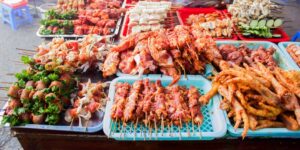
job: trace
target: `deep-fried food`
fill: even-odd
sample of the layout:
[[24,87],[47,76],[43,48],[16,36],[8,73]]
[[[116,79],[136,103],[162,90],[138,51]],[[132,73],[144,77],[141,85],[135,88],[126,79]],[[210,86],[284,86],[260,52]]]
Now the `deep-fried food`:
[[285,127],[291,130],[299,130],[300,120],[299,92],[298,80],[297,82],[299,72],[295,71],[286,71],[279,68],[278,67],[270,68],[265,67],[262,63],[255,63],[250,67],[244,64],[245,68],[232,64],[230,68],[224,60],[219,63],[224,66],[222,70],[214,79],[212,89],[207,93],[198,99],[202,103],[207,104],[210,98],[214,96],[218,92],[224,97],[220,107],[228,112],[228,117],[232,119],[235,123],[234,128],[243,127],[244,129],[241,137],[245,137],[248,129],[255,130],[273,127],[273,128],[280,127]]

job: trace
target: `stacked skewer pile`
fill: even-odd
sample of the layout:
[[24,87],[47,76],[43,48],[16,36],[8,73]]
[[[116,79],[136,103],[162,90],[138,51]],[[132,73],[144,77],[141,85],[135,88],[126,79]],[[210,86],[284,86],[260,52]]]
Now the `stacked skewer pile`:
[[215,57],[214,54],[217,48],[215,42],[212,38],[208,37],[195,38],[190,27],[179,25],[172,30],[168,30],[162,29],[158,31],[152,31],[134,34],[125,38],[118,46],[111,48],[109,53],[104,63],[102,72],[104,77],[110,76],[116,74],[119,68],[122,73],[134,75],[139,74],[139,75],[151,73],[158,73],[158,70],[165,75],[172,76],[174,81],[170,84],[175,84],[180,78],[182,71],[184,74],[188,73],[192,74],[203,73],[205,69],[205,64],[212,61]]

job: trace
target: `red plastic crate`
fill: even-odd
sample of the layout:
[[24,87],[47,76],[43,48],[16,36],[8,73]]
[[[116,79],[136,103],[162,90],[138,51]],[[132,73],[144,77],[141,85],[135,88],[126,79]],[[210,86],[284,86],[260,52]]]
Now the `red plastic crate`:
[[132,6],[136,4],[139,0],[126,0],[126,5],[128,6]]
[[[187,25],[186,22],[187,19],[190,15],[205,14],[211,13],[218,12],[221,14],[223,15],[221,16],[227,17],[224,14],[228,11],[224,10],[218,10],[212,7],[210,8],[182,8],[178,10],[177,11],[178,21],[179,19],[180,24],[185,25]],[[238,37],[235,32],[235,28],[233,34],[232,32],[232,37],[230,38],[216,38],[216,40],[238,40]]]

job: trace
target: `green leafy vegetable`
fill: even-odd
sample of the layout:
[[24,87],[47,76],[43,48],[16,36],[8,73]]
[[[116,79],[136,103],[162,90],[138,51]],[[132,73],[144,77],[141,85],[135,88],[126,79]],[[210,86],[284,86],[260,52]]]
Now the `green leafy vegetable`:
[[55,81],[59,79],[59,76],[57,74],[53,73],[48,75],[48,79],[52,80],[50,81]]
[[31,58],[28,56],[21,56],[21,61],[25,64],[30,64],[34,63],[34,62],[33,58]]
[[48,114],[45,121],[46,122],[49,124],[56,124],[59,120],[59,114]]

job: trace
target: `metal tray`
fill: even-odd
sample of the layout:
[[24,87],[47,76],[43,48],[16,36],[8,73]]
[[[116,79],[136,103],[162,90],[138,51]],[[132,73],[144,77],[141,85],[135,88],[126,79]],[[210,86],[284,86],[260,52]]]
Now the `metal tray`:
[[[59,35],[44,35],[40,34],[41,30],[42,30],[43,26],[40,26],[36,33],[37,36],[43,38],[54,38],[58,37],[69,38],[81,38],[86,35],[79,35],[73,34],[67,35],[69,34]],[[107,37],[108,38],[113,37],[119,34],[122,23],[123,17],[124,19],[125,14],[121,15],[117,22],[116,26],[113,33],[109,35],[103,35],[103,37]],[[121,8],[125,8],[126,4],[126,0],[124,0],[122,4]],[[99,36],[101,36],[100,34]]]

